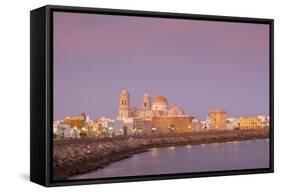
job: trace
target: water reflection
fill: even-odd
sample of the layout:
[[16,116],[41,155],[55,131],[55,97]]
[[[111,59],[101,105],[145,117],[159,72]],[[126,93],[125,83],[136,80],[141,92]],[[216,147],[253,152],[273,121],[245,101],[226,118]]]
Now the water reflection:
[[151,155],[149,156],[153,157],[153,158],[158,156],[158,148],[155,148],[155,147],[151,149],[150,152]]
[[221,144],[219,143],[212,143],[211,146],[216,147],[217,147]]
[[168,147],[168,149],[173,150],[177,149],[176,148],[175,146],[170,146],[172,147]]
[[199,145],[188,145],[184,146],[161,148],[153,148],[147,152],[134,155],[132,158],[122,160],[122,161],[115,162],[104,168],[87,174],[79,175],[73,177],[69,179],[98,178],[107,177],[130,176],[139,175],[164,174],[175,173],[209,171],[245,169],[260,168],[265,168],[269,167],[269,140],[253,140],[251,141],[245,141]]

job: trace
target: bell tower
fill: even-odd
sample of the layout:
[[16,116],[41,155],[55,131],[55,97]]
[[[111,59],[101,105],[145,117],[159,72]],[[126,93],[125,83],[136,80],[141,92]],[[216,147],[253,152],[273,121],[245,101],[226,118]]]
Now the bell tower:
[[119,99],[119,108],[118,117],[116,118],[120,119],[129,118],[131,116],[130,111],[130,97],[128,91],[125,89],[124,88],[121,92]]
[[151,110],[151,98],[147,92],[146,92],[143,97],[143,110]]

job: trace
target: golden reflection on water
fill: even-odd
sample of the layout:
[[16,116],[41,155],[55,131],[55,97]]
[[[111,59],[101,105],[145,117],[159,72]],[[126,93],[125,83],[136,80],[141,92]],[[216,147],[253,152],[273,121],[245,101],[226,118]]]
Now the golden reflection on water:
[[212,143],[211,146],[216,147],[217,147],[221,144],[219,143]]
[[[230,144],[236,145],[239,144],[239,141],[229,141],[225,143]],[[248,140],[247,141],[248,143]]]
[[190,149],[192,148],[192,145],[186,145],[187,148]]
[[175,150],[175,146],[172,146],[167,149],[174,150]]
[[158,156],[158,152],[159,152],[158,148],[152,148],[151,151],[151,157],[157,157]]

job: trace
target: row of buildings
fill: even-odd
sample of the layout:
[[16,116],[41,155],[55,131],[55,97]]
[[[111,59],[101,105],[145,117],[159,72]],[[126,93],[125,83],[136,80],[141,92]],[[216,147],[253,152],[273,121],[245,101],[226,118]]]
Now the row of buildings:
[[265,127],[269,127],[269,117],[262,116],[233,118],[227,118],[227,112],[221,109],[212,109],[209,114],[206,120],[200,121],[195,117],[187,115],[177,104],[170,105],[167,99],[163,96],[157,96],[152,100],[148,93],[144,93],[142,105],[140,108],[136,107],[131,107],[130,102],[130,96],[127,90],[125,89],[121,91],[119,99],[119,110],[116,119],[112,119],[105,117],[95,120],[90,119],[84,112],[80,116],[72,117],[67,117],[62,120],[56,120],[53,125],[54,135],[59,138],[77,138],[85,136],[90,137],[111,137],[121,135],[136,135],[138,134],[145,135],[161,133],[184,132],[201,131],[214,129],[216,130],[249,129],[255,129]]

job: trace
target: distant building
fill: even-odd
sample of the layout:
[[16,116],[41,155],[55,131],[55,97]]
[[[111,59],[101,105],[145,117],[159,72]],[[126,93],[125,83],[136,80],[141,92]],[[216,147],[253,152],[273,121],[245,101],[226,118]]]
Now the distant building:
[[56,134],[57,134],[59,130],[58,129],[58,125],[62,123],[64,121],[62,120],[56,120],[54,121],[53,122],[53,133]]
[[142,134],[147,135],[152,133],[152,120],[148,120],[144,119],[143,121],[142,128]]
[[269,117],[260,115],[256,117],[261,120],[261,128],[269,128],[269,122],[270,124],[269,119]]
[[185,112],[176,105],[175,104],[170,106],[167,99],[163,96],[157,96],[152,100],[149,94],[145,93],[143,97],[142,104],[142,108],[134,107],[130,107],[130,96],[127,90],[123,89],[120,94],[119,101],[119,107],[118,114],[115,120],[123,121],[123,134],[147,134],[161,132],[169,132],[173,131],[182,132],[192,131],[191,122],[192,118],[186,115]]
[[226,121],[226,129],[228,130],[232,130],[238,127],[238,123],[236,119],[234,118],[227,118]]
[[152,132],[152,121],[150,120],[148,120],[140,118],[135,118],[133,124],[133,134],[140,134],[144,135],[151,134]]
[[201,122],[203,127],[203,130],[210,130],[211,121],[210,116],[207,116],[205,121],[203,121]]
[[80,138],[80,130],[75,127],[73,128],[70,127],[70,125],[63,124],[59,124],[57,127],[57,131],[56,133],[59,138]]
[[98,120],[98,124],[99,123],[103,126],[101,127],[106,127],[107,128],[112,127],[114,123],[114,120],[113,120],[109,118],[107,118],[103,116],[104,117],[102,117]]
[[87,116],[86,117],[85,113],[83,113],[79,116],[67,117],[63,120],[62,124],[68,125],[72,128],[76,127],[76,128],[80,129],[86,126]]
[[130,119],[132,123],[132,119],[137,118],[147,119],[151,120],[153,117],[170,116],[168,117],[181,116],[186,116],[183,110],[181,109],[176,105],[169,106],[168,100],[163,96],[157,96],[152,100],[148,93],[145,93],[143,97],[142,106],[141,108],[135,107],[131,107],[130,104],[130,97],[129,92],[125,89],[123,89],[120,94],[119,99],[119,107],[118,114],[116,119],[126,121]]
[[143,119],[136,119],[138,118],[134,119],[133,124],[133,129],[132,133],[135,135],[137,135],[142,134],[143,126]]
[[239,128],[242,129],[254,129],[261,128],[262,126],[262,120],[260,118],[256,117],[241,117],[239,123]]
[[115,120],[113,123],[112,128],[113,135],[116,136],[123,135],[123,123],[124,125],[123,121],[119,120]]
[[194,118],[193,120],[192,118],[191,127],[192,131],[203,131],[204,129],[203,130],[204,126],[203,128],[203,123],[201,123],[198,119]]
[[155,133],[161,133],[180,132],[191,132],[192,130],[191,124],[194,117],[189,117],[185,116],[181,117],[173,117],[165,116],[163,117],[153,117],[152,120],[152,132]]
[[221,109],[212,109],[209,113],[211,123],[210,121],[210,128],[212,129],[221,130],[225,130],[227,128],[226,121],[227,115],[226,111],[225,111]]

